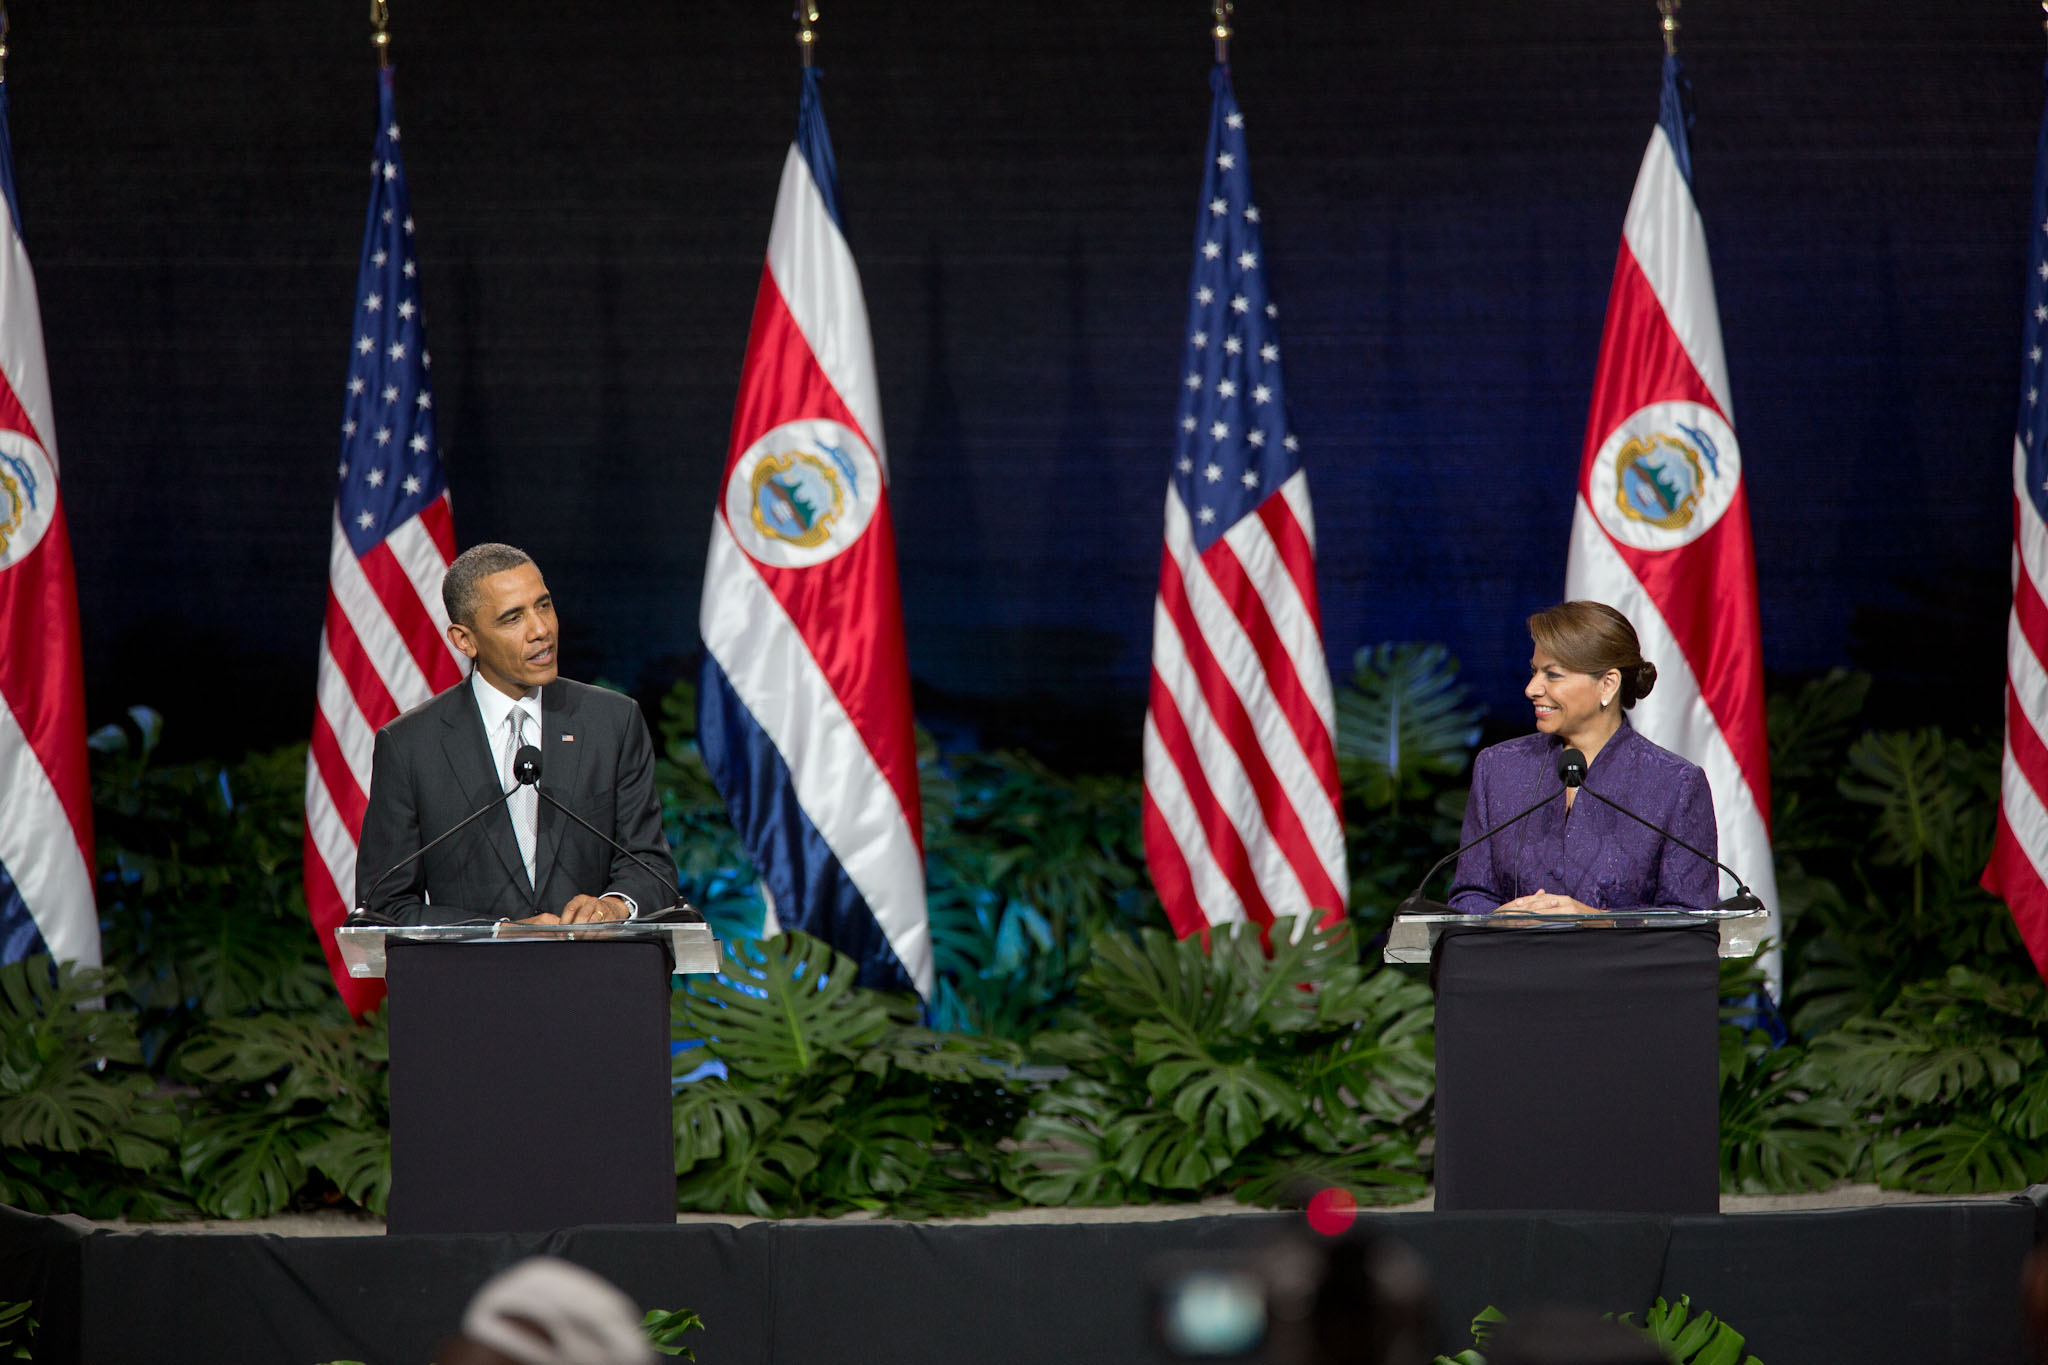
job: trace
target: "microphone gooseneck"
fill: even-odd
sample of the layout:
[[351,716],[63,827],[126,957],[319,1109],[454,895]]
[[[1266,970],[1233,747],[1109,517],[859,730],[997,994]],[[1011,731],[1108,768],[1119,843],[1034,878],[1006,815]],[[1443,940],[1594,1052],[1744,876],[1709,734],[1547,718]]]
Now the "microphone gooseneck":
[[541,751],[534,745],[525,745],[516,751],[513,760],[514,784],[450,828],[395,863],[376,879],[362,901],[346,918],[347,922],[357,924],[396,923],[388,913],[371,910],[370,903],[394,875],[413,864],[434,848],[487,814],[505,805],[511,795],[523,785],[537,786],[541,769]]
[[[599,828],[545,789],[535,786],[539,797],[578,825],[601,839],[612,848],[630,859],[658,883],[668,885],[672,895],[676,889],[673,882],[674,869],[665,877],[650,864],[610,834]],[[678,912],[684,912],[701,920],[701,913],[677,896],[673,904],[660,910],[634,917],[641,920],[671,916]],[[535,757],[536,782],[538,773],[538,753]]]
[[[1724,871],[1736,882],[1737,890],[1735,894],[1717,901],[1713,908],[1717,910],[1737,910],[1752,912],[1762,908],[1762,903],[1734,869],[1666,829],[1641,816],[1589,786],[1583,785],[1583,767],[1580,768],[1580,783],[1567,781],[1567,785],[1574,785],[1590,796]],[[1579,752],[1567,749],[1560,761],[1560,772],[1562,776],[1566,761]]]
[[1423,901],[1422,892],[1430,879],[1466,851],[1486,841],[1531,815],[1558,797],[1561,792],[1553,791],[1511,817],[1457,848],[1436,862],[1418,883],[1414,891],[1397,906],[1396,914],[1416,913],[1420,907],[1431,903]]

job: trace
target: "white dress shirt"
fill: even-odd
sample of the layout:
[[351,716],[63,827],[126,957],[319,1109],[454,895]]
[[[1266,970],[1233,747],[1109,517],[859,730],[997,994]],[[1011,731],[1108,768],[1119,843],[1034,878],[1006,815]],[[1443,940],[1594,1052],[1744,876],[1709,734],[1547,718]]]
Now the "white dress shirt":
[[[539,688],[530,688],[519,698],[512,698],[483,678],[481,671],[473,668],[470,680],[498,776],[500,790],[510,790],[517,782],[511,766],[514,747],[507,743],[508,720],[515,707],[524,712],[524,734],[527,742],[538,748],[542,747],[542,694]],[[531,883],[537,838],[537,822],[521,831],[515,817],[515,829]],[[604,896],[623,903],[629,919],[637,914],[637,904],[631,897],[619,892],[608,892]],[[560,913],[560,907],[555,907],[551,913]],[[533,812],[537,818],[537,800]]]

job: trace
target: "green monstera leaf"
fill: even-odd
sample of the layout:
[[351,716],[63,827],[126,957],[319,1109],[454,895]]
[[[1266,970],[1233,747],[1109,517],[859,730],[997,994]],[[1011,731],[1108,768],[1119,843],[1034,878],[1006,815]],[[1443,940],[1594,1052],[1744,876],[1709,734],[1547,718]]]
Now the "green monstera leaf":
[[1190,1046],[1178,1032],[1141,1023],[1134,1033],[1137,1060],[1150,1068],[1146,1082],[1153,1097],[1165,1104],[1172,1114],[1226,1154],[1234,1154],[1255,1139],[1272,1121],[1296,1122],[1307,1104],[1304,1095],[1285,1079],[1248,1058],[1225,1059],[1198,1045]]
[[1292,1071],[1326,1117],[1334,1119],[1348,1109],[1383,1123],[1403,1123],[1427,1105],[1435,1089],[1434,1034],[1434,1000],[1427,986],[1393,971],[1359,972],[1354,968],[1329,982],[1317,1001],[1319,1017],[1332,1034],[1327,1043],[1296,1062]]
[[819,1168],[819,1186],[824,1196],[858,1206],[881,1207],[890,1199],[913,1191],[933,1159],[932,1145],[938,1127],[927,1103],[903,1096],[845,1106],[835,1116],[831,1140],[824,1150]]
[[1091,962],[1080,983],[1086,1004],[1104,1017],[1124,1023],[1151,1022],[1191,1038],[1202,1038],[1229,1018],[1237,1005],[1226,991],[1217,990],[1229,968],[1204,951],[1199,938],[1182,941],[1159,929],[1147,928],[1134,937],[1112,934],[1099,935],[1090,945]]
[[[1677,1303],[1668,1303],[1660,1297],[1645,1316],[1644,1330],[1677,1365],[1762,1365],[1755,1356],[1746,1356],[1743,1351],[1746,1340],[1743,1334],[1705,1310],[1694,1310],[1689,1296],[1682,1296]],[[1620,1321],[1633,1325],[1632,1315],[1622,1315]]]
[[1029,1203],[1044,1206],[1097,1206],[1124,1203],[1135,1197],[1117,1163],[1117,1146],[1107,1132],[1122,1112],[1123,1088],[1085,1080],[1075,1080],[1040,1096],[1033,1109],[1017,1126],[1015,1148],[1006,1156],[1001,1177],[1006,1187]]
[[102,995],[122,989],[117,974],[35,956],[0,967],[0,1148],[100,1154],[131,1170],[153,1170],[167,1163],[179,1121],[149,1075],[139,1069],[142,1055],[132,1013],[91,1007]]
[[2022,1189],[2048,1173],[2048,1143],[2026,1139],[1989,1116],[1963,1115],[1945,1124],[1907,1129],[1877,1138],[1872,1156],[1880,1186],[1931,1194],[1996,1192]]
[[664,1355],[695,1359],[693,1348],[682,1343],[684,1333],[704,1330],[704,1324],[699,1314],[692,1310],[674,1310],[650,1309],[642,1316],[641,1329],[655,1351]]
[[777,1110],[767,1099],[739,1089],[720,1077],[707,1077],[678,1088],[673,1103],[676,1174],[687,1174],[701,1162],[722,1160],[730,1147],[746,1145],[754,1132],[772,1125]]
[[679,1179],[678,1198],[682,1208],[770,1217],[806,1213],[811,1208],[804,1184],[818,1166],[824,1149],[832,1137],[835,1112],[843,1103],[850,1081],[844,1080],[822,1093],[748,1107],[745,1127],[724,1132],[717,1157],[697,1162]]
[[391,1180],[389,1133],[387,1129],[356,1129],[342,1128],[302,1148],[299,1155],[306,1167],[325,1176],[345,1197],[380,1217],[387,1211]]
[[1381,1134],[1358,1146],[1338,1153],[1325,1153],[1312,1148],[1246,1155],[1233,1164],[1232,1174],[1243,1178],[1234,1191],[1239,1201],[1270,1206],[1299,1199],[1303,1192],[1334,1188],[1345,1190],[1361,1205],[1384,1205],[1412,1202],[1428,1192],[1424,1163],[1411,1144],[1395,1134]]
[[903,1002],[856,986],[857,966],[822,941],[792,932],[770,940],[744,940],[725,944],[725,970],[718,977],[696,977],[673,995],[674,1033],[679,1040],[700,1042],[737,1077],[758,1082],[777,1082],[802,1075],[827,1064],[829,1058],[855,1056],[874,1045],[907,1008]]
[[[1910,732],[1875,732],[1865,735],[1848,749],[1848,769],[1837,782],[1843,797],[1874,810],[1876,839],[1870,853],[1876,863],[1914,868],[1913,913],[1917,923],[1940,903],[1929,896],[1973,884],[1988,856],[1997,801],[1997,769],[1993,746],[1973,746],[1947,738],[1937,729]],[[1929,883],[1926,873],[1939,874]]]
[[263,1217],[289,1207],[315,1175],[323,1176],[354,1203],[381,1213],[389,1192],[388,1040],[381,1011],[365,1027],[346,1022],[336,1009],[311,1017],[265,1015],[212,1021],[180,1048],[171,1063],[177,1075],[197,1084],[207,1103],[185,1127],[178,1163],[199,1208],[215,1217]]
[[1116,1150],[1116,1167],[1128,1184],[1163,1191],[1197,1191],[1230,1169],[1232,1153],[1220,1139],[1212,1138],[1203,1130],[1168,1110],[1140,1110],[1123,1114],[1105,1130],[1105,1137]]
[[2048,1078],[2043,1039],[2048,1033],[2048,1010],[2037,987],[2012,987],[1958,965],[1945,977],[1909,986],[1880,1018],[1855,1018],[1815,1042],[1812,1055],[1839,1092],[1852,1101],[1933,1105],[1995,1100],[2020,1091],[2026,1077]]
[[1336,694],[1337,750],[1346,789],[1372,810],[1398,806],[1402,800],[1426,794],[1430,777],[1463,773],[1478,739],[1481,708],[1468,704],[1469,690],[1457,681],[1458,662],[1442,644],[1384,643],[1357,651],[1353,679]]
[[388,1041],[380,1013],[372,1027],[360,1027],[339,1018],[310,1018],[269,1015],[215,1021],[178,1051],[174,1069],[191,1079],[230,1087],[261,1087],[261,1107],[268,1111],[316,1110],[357,1125],[382,1124],[388,1115]]
[[1816,1094],[1799,1048],[1773,1049],[1766,1034],[1725,1026],[1721,1029],[1720,1136],[1722,1187],[1726,1192],[1754,1194],[1828,1190],[1851,1173],[1858,1154],[1854,1114],[1839,1098]]
[[200,1210],[212,1216],[237,1220],[267,1217],[284,1210],[307,1179],[306,1150],[332,1134],[332,1127],[318,1118],[242,1110],[211,1114],[194,1119],[186,1128],[179,1156],[180,1169]]

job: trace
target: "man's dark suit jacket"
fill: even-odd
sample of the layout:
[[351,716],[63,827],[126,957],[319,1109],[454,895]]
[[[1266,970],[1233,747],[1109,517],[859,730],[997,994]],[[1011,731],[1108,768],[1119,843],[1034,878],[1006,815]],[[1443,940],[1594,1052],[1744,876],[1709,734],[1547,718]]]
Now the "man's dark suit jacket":
[[632,698],[560,678],[542,690],[542,789],[668,876],[664,884],[542,800],[539,804],[535,878],[539,893],[530,888],[507,809],[492,811],[378,887],[374,883],[396,864],[502,794],[496,760],[490,751],[471,683],[466,681],[390,722],[376,735],[372,780],[357,858],[356,903],[396,923],[433,924],[471,919],[524,918],[543,911],[559,914],[573,895],[623,893],[646,915],[676,903],[674,864],[662,830],[654,782],[653,754],[645,722]]

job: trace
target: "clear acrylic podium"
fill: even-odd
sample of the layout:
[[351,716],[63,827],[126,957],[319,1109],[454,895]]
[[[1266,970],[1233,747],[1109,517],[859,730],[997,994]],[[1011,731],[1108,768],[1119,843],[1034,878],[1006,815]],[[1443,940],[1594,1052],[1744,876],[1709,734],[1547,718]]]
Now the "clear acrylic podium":
[[720,948],[708,925],[620,923],[605,925],[357,926],[336,930],[343,959],[353,976],[386,978],[389,988],[392,1185],[386,1227],[393,1234],[534,1231],[593,1224],[671,1223],[675,1217],[669,1014],[670,975],[720,970]]
[[1435,1202],[1436,1210],[1577,1209],[1678,1215],[1718,1212],[1718,958],[1754,955],[1766,923],[1764,914],[1645,910],[1592,916],[1420,914],[1396,917],[1384,953],[1389,962],[1430,963],[1436,995],[1437,1115]]

